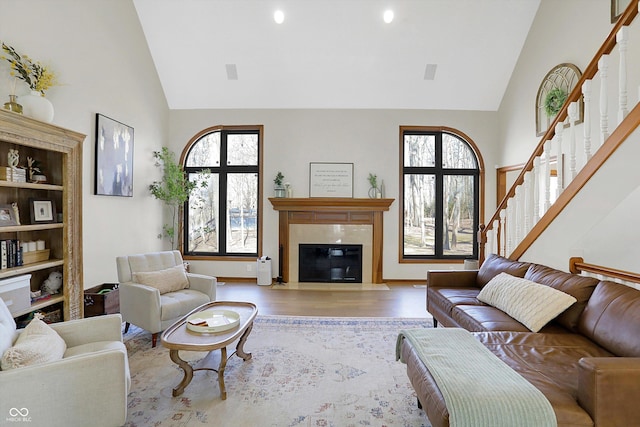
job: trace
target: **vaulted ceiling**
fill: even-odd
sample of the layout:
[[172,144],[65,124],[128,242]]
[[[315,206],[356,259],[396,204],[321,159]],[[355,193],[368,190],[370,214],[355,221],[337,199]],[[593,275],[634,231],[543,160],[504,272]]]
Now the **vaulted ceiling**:
[[[170,109],[290,108],[439,109],[496,111],[499,106],[541,0],[133,0]],[[393,9],[394,19],[389,24],[383,21],[383,12]],[[284,20],[280,25],[273,20],[276,9],[284,12]]]

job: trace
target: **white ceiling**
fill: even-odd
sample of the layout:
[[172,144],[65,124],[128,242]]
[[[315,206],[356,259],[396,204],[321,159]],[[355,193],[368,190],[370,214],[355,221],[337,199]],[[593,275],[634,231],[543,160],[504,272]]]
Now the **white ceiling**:
[[[133,0],[170,109],[244,108],[345,108],[497,110],[541,0]],[[437,64],[435,78],[429,81],[424,78],[427,64]],[[391,24],[383,23],[382,14],[387,9],[394,9],[395,18]],[[279,25],[274,22],[273,15],[278,8],[285,12],[285,22]],[[228,65],[236,66],[238,80],[228,80]]]

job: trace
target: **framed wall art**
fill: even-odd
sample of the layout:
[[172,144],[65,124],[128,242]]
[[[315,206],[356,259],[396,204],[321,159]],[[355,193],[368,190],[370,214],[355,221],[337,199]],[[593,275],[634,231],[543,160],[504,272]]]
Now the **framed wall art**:
[[52,223],[56,221],[56,215],[55,202],[51,199],[33,199],[29,199],[30,212],[30,216],[31,224]]
[[96,117],[96,146],[95,169],[95,189],[94,194],[99,195],[133,197],[133,163],[134,129],[129,126],[98,113]]
[[353,163],[316,163],[312,162],[310,165],[310,182],[309,197],[340,197],[353,198]]

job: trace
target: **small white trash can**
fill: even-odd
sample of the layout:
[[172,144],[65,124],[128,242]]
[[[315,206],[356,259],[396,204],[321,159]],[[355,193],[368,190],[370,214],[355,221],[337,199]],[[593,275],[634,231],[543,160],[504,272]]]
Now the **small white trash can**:
[[271,259],[268,258],[264,259],[257,259],[257,284],[260,286],[268,286],[272,284],[271,261]]

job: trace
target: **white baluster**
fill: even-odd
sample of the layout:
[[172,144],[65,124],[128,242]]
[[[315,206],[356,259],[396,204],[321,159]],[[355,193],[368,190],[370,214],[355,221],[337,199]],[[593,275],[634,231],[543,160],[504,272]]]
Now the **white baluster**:
[[616,35],[616,40],[618,45],[619,51],[619,100],[618,123],[621,123],[628,114],[627,101],[627,61],[626,61],[628,42],[628,26],[622,26]]
[[564,129],[564,125],[562,123],[558,123],[555,128],[555,136],[557,141],[556,154],[557,183],[556,192],[556,200],[562,192],[563,188],[563,164],[562,160],[563,158],[562,141],[562,137]]
[[608,91],[607,87],[608,81],[609,55],[606,54],[601,56],[598,62],[598,68],[600,75],[601,84],[600,89],[600,145],[604,144],[604,143],[609,136],[608,129]]
[[585,158],[587,163],[592,157],[591,150],[591,115],[590,111],[591,107],[591,102],[592,84],[591,80],[585,80],[582,86],[583,99],[584,103],[584,111],[583,126],[584,144]]
[[533,225],[537,224],[540,218],[540,182],[541,160],[539,155],[534,158],[533,175],[533,195],[534,199],[533,210]]
[[494,220],[493,224],[492,235],[491,253],[498,254],[500,254],[499,243],[497,238],[499,234],[498,233],[498,229],[499,231],[500,224],[499,220]]
[[500,220],[500,241],[498,242],[499,246],[499,250],[498,254],[506,257],[506,233],[507,235],[506,228],[506,209],[502,209],[499,214]]
[[508,200],[507,205],[507,211],[506,222],[507,228],[506,245],[505,256],[509,256],[513,250],[514,244],[515,229],[515,225],[514,216],[515,218],[514,209],[514,199],[513,197]]
[[515,246],[519,245],[523,238],[524,210],[524,204],[522,192],[523,190],[522,185],[518,185],[515,190],[515,210],[516,208],[515,217],[515,225],[516,229],[515,234]]
[[551,140],[547,140],[544,145],[544,159],[545,163],[544,178],[544,193],[545,197],[544,204],[544,212],[546,213],[550,207],[550,173],[551,175],[550,162]]
[[533,208],[534,202],[533,198],[532,171],[526,171],[524,177],[524,195],[525,193],[524,202],[524,235],[528,234],[532,228]]
[[570,172],[570,179],[574,180],[577,174],[576,163],[576,145],[575,124],[578,114],[577,112],[578,108],[578,102],[571,102],[568,108],[568,113],[570,125],[570,160],[569,164]]

